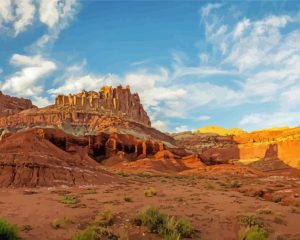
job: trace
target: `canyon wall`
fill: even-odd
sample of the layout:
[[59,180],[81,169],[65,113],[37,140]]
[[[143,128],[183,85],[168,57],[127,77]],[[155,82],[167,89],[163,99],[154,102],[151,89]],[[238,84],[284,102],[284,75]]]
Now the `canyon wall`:
[[233,136],[222,136],[211,133],[197,133],[187,132],[172,135],[176,139],[177,145],[181,146],[193,153],[198,154],[202,161],[208,164],[235,163],[248,164],[255,167],[266,170],[275,170],[279,168],[291,167],[300,169],[300,127],[295,128],[275,129],[258,131],[250,133],[244,133]]

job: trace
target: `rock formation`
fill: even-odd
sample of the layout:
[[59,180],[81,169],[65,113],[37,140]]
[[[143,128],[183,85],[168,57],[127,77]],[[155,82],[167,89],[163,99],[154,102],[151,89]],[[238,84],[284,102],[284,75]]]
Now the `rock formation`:
[[220,136],[230,136],[239,135],[247,132],[239,128],[231,128],[227,129],[222,127],[216,126],[205,126],[196,130],[197,133],[209,133],[218,134]]
[[217,134],[210,134],[186,132],[172,135],[177,140],[177,145],[181,146],[194,153],[198,154],[203,161],[208,164],[231,163],[236,163],[249,164],[252,166],[261,170],[273,170],[291,167],[300,169],[300,127],[294,128],[275,128],[271,129],[239,134],[230,136],[221,136]]
[[140,101],[138,94],[131,94],[129,86],[125,87],[119,86],[115,88],[110,86],[106,86],[101,88],[99,92],[92,91],[88,92],[84,91],[78,94],[72,95],[60,95],[55,98],[55,104],[44,108],[33,108],[25,110],[16,114],[3,117],[0,117],[0,132],[7,131],[15,132],[25,128],[40,127],[48,127],[59,128],[69,133],[77,135],[83,135],[96,134],[103,131],[128,133],[133,134],[137,134],[146,139],[151,138],[159,139],[163,141],[171,142],[174,141],[171,137],[156,130],[151,127],[151,122]]
[[83,117],[83,112],[86,113],[88,112],[93,113],[107,113],[110,115],[114,114],[123,116],[130,120],[138,122],[147,126],[151,126],[151,122],[140,101],[139,95],[137,93],[131,94],[129,85],[125,87],[119,86],[115,88],[109,86],[103,86],[99,92],[89,91],[91,92],[82,91],[81,93],[73,95],[71,94],[67,96],[65,95],[60,95],[55,98],[55,109],[62,111],[67,110],[72,113],[72,118],[78,118]]
[[0,117],[6,117],[20,112],[26,109],[35,108],[35,107],[30,100],[21,98],[11,97],[7,95],[4,95],[0,90]]

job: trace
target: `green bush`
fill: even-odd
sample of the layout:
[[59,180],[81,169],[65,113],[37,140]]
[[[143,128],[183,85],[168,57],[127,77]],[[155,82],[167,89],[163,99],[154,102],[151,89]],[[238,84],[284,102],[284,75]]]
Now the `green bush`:
[[177,229],[180,233],[182,237],[186,237],[187,238],[191,237],[194,231],[193,227],[189,219],[184,218],[180,218],[179,220],[178,218],[177,225]]
[[97,238],[97,233],[95,229],[95,228],[90,227],[80,232],[75,234],[72,238],[72,240],[96,240]]
[[178,219],[178,220],[174,217],[166,214],[160,211],[159,208],[151,206],[145,206],[133,219],[133,223],[140,226],[144,226],[148,228],[150,232],[156,233],[163,237],[164,240],[177,240],[181,237],[191,237],[194,231],[190,221],[186,219]]
[[245,229],[245,230],[240,233],[240,240],[267,240],[268,234],[266,230],[265,229],[258,226],[250,226]]
[[108,228],[98,227],[88,227],[88,228],[80,232],[75,234],[72,238],[72,240],[99,240],[106,239],[113,240],[124,239],[123,237],[115,234],[110,230]]
[[9,223],[4,219],[2,218],[0,218],[0,239],[3,240],[15,240],[19,239],[19,234],[17,226]]

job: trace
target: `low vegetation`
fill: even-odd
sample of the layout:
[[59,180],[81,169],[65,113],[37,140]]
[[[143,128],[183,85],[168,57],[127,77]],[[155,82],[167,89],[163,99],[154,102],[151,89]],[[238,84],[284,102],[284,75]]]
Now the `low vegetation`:
[[248,214],[238,216],[238,218],[243,227],[241,231],[240,232],[240,240],[266,240],[268,236],[268,231],[265,226],[263,222],[259,219],[258,219],[256,215],[252,213],[248,213]]
[[274,195],[273,197],[273,201],[277,203],[281,202],[282,200],[282,196],[280,195]]
[[110,229],[101,227],[89,227],[84,230],[80,232],[75,234],[72,238],[72,240],[99,240],[103,239],[116,240],[120,239],[118,235],[113,233]]
[[124,198],[123,198],[125,202],[132,202],[132,198],[129,196],[124,196]]
[[256,225],[254,226],[249,226],[244,229],[240,232],[240,240],[267,240],[268,235],[267,231],[263,228]]
[[149,188],[144,189],[144,193],[146,197],[152,197],[157,195],[157,193],[156,189],[152,187],[147,187]]
[[4,219],[2,218],[0,218],[0,239],[3,240],[15,240],[19,239],[19,234],[17,226],[9,223]]
[[62,217],[64,218],[59,218],[54,220],[54,221],[51,222],[51,227],[55,229],[58,229],[66,227],[66,226],[74,223],[74,219],[73,221],[72,219],[67,217]]
[[84,190],[81,194],[83,195],[96,194],[97,193],[96,189],[90,188],[88,188]]
[[173,216],[168,215],[160,211],[160,209],[156,207],[151,206],[147,206],[140,210],[140,211],[132,220],[134,224],[140,226],[144,226],[148,228],[150,232],[159,234],[164,240],[177,240],[182,237],[187,238],[191,237],[194,231],[193,227],[191,223],[188,219],[183,218],[177,219]]
[[96,224],[103,227],[111,226],[114,222],[115,217],[114,214],[111,209],[104,209],[103,211],[96,216],[95,221]]
[[70,205],[79,203],[80,201],[78,197],[79,196],[71,195],[64,195],[62,199],[60,201],[61,203]]
[[286,221],[282,215],[278,214],[274,214],[273,219],[274,223],[279,224],[286,224]]
[[272,214],[273,212],[271,209],[267,208],[260,208],[262,209],[258,209],[256,212],[259,214],[267,214],[265,215],[269,214]]

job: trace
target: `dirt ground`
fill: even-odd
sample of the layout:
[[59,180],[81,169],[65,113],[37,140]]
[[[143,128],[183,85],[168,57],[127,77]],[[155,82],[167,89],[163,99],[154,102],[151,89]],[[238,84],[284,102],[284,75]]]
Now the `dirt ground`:
[[[300,239],[300,179],[283,176],[277,176],[257,178],[245,177],[228,177],[165,175],[131,174],[118,174],[120,180],[111,183],[94,186],[88,186],[26,189],[22,188],[12,189],[0,189],[0,217],[4,217],[10,222],[19,226],[22,239],[34,240],[49,239],[70,239],[77,232],[84,229],[95,221],[95,217],[105,209],[110,209],[115,216],[113,224],[110,228],[124,238],[136,240],[143,239],[162,239],[158,235],[150,233],[146,228],[134,226],[130,220],[143,207],[149,205],[157,206],[163,211],[171,215],[185,217],[191,220],[195,230],[192,239],[210,240],[215,239],[231,240],[239,239],[239,233],[243,227],[239,217],[252,214],[267,227],[269,234],[269,239]],[[76,195],[80,201],[75,204],[64,204],[60,202],[64,195]],[[157,195],[150,197],[145,197],[144,190],[148,187],[152,187],[157,191]],[[54,222],[64,218],[72,220],[58,228],[53,227]],[[127,196],[127,201],[123,198]]]

